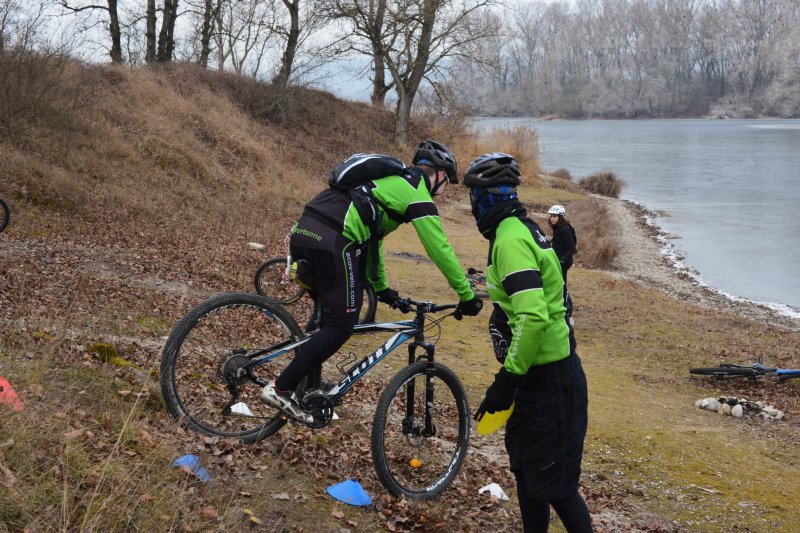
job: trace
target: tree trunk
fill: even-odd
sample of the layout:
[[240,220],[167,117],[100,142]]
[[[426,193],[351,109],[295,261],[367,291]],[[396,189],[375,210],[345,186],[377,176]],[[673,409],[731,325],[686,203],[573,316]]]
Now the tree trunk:
[[410,115],[414,99],[425,73],[430,55],[430,48],[436,15],[436,0],[424,0],[421,16],[422,20],[416,54],[410,76],[404,82],[395,76],[395,89],[398,95],[398,102],[396,110],[395,131],[395,142],[402,145],[407,144],[408,139]]
[[385,97],[389,90],[385,82],[385,62],[381,44],[383,36],[383,30],[386,7],[386,0],[377,0],[377,5],[370,3],[370,21],[372,25],[371,32],[371,36],[373,55],[373,69],[374,73],[373,82],[373,91],[371,97],[371,101],[374,107],[380,109],[384,109]]
[[124,61],[122,60],[121,37],[121,32],[119,22],[117,6],[117,0],[108,0],[108,7],[110,22],[110,34],[112,43],[111,52],[110,52],[112,63],[116,64],[120,64]]
[[146,23],[146,63],[154,63],[156,59],[156,15],[155,0],[147,0]]
[[373,68],[374,72],[373,83],[373,91],[371,97],[371,101],[373,106],[379,109],[383,109],[385,104],[385,97],[388,92],[389,88],[385,83],[385,65],[383,56],[379,48],[373,52]]
[[206,0],[203,18],[203,23],[201,37],[201,51],[199,61],[200,66],[206,68],[208,64],[208,60],[210,53],[210,43],[215,24],[221,8],[222,0]]
[[162,23],[158,41],[157,61],[162,62],[167,62],[172,61],[174,46],[174,32],[175,22],[177,14],[178,0],[165,0],[164,5]]
[[299,6],[300,0],[282,0],[288,10],[290,15],[290,26],[287,38],[286,48],[282,58],[280,70],[273,80],[274,84],[282,86],[287,85],[292,71],[293,62],[295,57],[298,45],[300,29],[299,28]]
[[408,144],[408,137],[410,117],[413,101],[413,97],[405,93],[398,90],[398,101],[395,116],[395,131],[394,140],[396,144],[403,146]]
[[174,30],[177,16],[178,0],[172,0],[172,12],[170,18],[166,43],[166,52],[165,56],[167,61],[172,61],[173,57],[174,47]]

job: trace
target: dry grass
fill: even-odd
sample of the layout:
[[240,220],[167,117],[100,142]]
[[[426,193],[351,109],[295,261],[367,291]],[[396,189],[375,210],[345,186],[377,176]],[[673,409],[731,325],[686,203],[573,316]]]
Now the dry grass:
[[571,181],[572,177],[571,173],[565,168],[559,168],[554,171],[547,173],[550,175],[559,179],[564,180]]
[[625,185],[625,181],[619,178],[612,172],[606,171],[597,173],[579,180],[578,184],[584,189],[593,193],[613,198],[618,198]]
[[[60,68],[44,69],[48,75],[14,77],[13,93],[1,101],[6,124],[29,123],[25,134],[0,130],[0,157],[5,161],[3,195],[11,200],[87,216],[134,218],[141,221],[141,231],[157,241],[166,226],[191,241],[199,234],[217,234],[223,227],[244,235],[260,227],[262,240],[278,241],[287,229],[285,218],[295,216],[304,203],[323,186],[327,172],[339,161],[355,151],[376,151],[409,157],[412,149],[391,144],[391,115],[359,104],[346,104],[329,94],[305,89],[282,91],[251,79],[208,71],[184,64],[160,68],[138,68],[65,64]],[[63,107],[60,95],[49,87],[92,87],[70,106],[68,127],[56,120],[57,116],[41,112],[42,123],[30,122],[32,104],[18,95],[44,93],[37,103],[44,110]],[[414,122],[412,138],[428,136],[428,132]]]
[[68,130],[74,128],[76,123],[72,110],[90,94],[91,88],[79,74],[82,67],[60,53],[50,52],[34,52],[14,46],[0,54],[0,136],[11,138],[19,142],[26,143],[31,132],[41,127]]
[[566,169],[560,168],[542,177],[551,187],[577,193],[581,191],[581,187],[572,181],[572,174]]
[[576,231],[578,238],[578,253],[575,259],[582,265],[590,268],[609,269],[619,252],[616,236],[619,230],[604,204],[592,199],[579,202],[571,203],[566,206],[569,219]]
[[540,163],[538,131],[530,126],[516,126],[512,127],[493,128],[487,131],[477,132],[471,136],[460,139],[453,148],[462,163],[461,172],[465,172],[470,161],[482,154],[492,152],[501,152],[513,155],[519,162],[524,184],[533,185],[539,183],[538,175],[541,171]]

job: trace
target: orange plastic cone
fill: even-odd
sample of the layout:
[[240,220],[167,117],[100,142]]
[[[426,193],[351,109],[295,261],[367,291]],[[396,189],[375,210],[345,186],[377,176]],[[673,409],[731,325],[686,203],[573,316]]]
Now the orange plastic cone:
[[6,379],[0,376],[0,404],[8,404],[16,411],[23,411],[23,405],[13,388]]

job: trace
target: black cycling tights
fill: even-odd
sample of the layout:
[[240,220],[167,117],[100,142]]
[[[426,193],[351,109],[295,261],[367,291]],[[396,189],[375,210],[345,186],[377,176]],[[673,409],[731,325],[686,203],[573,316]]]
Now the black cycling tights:
[[302,347],[300,352],[279,377],[276,381],[277,387],[281,390],[293,390],[304,377],[320,366],[348,340],[353,331],[353,325],[325,325]]
[[554,508],[568,533],[591,533],[592,529],[590,513],[586,503],[577,491],[570,497],[551,501],[534,499],[528,497],[523,477],[515,472],[519,502],[522,516],[524,533],[547,533],[550,521],[550,505]]

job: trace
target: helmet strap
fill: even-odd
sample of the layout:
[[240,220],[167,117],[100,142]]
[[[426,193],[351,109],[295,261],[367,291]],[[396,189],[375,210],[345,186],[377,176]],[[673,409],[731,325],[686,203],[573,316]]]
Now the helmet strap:
[[444,191],[445,186],[449,181],[445,170],[441,169],[436,169],[434,175],[432,179],[431,196],[437,195]]

